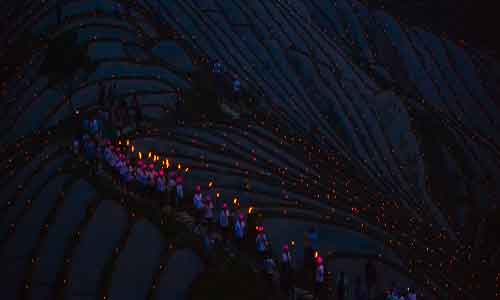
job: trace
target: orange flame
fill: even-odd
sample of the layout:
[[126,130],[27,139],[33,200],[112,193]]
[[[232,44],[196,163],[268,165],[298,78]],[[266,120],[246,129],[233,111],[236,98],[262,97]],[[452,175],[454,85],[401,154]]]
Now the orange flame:
[[182,164],[178,163],[177,167],[180,171],[181,167],[181,165]]
[[138,152],[138,155],[139,159],[142,159],[142,153],[140,152]]
[[251,214],[254,208],[251,206],[248,208],[248,214]]
[[133,144],[131,147],[131,152],[133,153],[135,150],[135,148]]

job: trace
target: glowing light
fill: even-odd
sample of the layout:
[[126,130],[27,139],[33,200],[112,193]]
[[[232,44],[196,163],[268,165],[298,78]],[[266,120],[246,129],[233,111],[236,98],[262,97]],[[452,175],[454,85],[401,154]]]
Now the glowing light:
[[148,158],[151,158],[152,154],[150,151],[148,154]]
[[319,253],[320,252],[316,251],[314,253],[314,258],[318,258]]
[[126,145],[129,146],[130,142],[127,138],[126,143]]
[[189,168],[188,166],[186,169],[185,167],[185,172],[188,173],[190,169]]
[[248,208],[248,214],[251,214],[254,208],[251,206]]
[[295,245],[295,241],[293,239],[291,242],[291,246],[294,246]]
[[220,198],[220,193],[218,191],[216,194],[217,199],[218,198]]
[[182,164],[178,163],[177,167],[180,171],[181,167],[181,165]]
[[133,153],[135,150],[135,148],[133,144],[131,147],[131,152]]
[[213,183],[211,180],[208,184],[208,186],[210,189],[213,185]]
[[140,152],[138,152],[138,155],[139,159],[142,159],[142,153]]

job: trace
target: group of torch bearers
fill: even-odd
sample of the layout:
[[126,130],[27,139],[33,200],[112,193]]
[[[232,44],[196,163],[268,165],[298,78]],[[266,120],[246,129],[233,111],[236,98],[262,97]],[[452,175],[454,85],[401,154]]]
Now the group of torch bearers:
[[[238,197],[233,198],[231,208],[227,202],[218,201],[220,208],[216,213],[216,206],[212,195],[220,201],[220,192],[215,192],[212,180],[208,184],[208,188],[204,194],[200,185],[196,185],[192,205],[184,202],[184,175],[190,171],[188,167],[182,166],[180,162],[173,166],[170,160],[152,152],[143,153],[136,150],[132,142],[126,139],[113,142],[111,140],[98,138],[85,134],[81,140],[75,140],[74,147],[75,153],[83,153],[92,165],[98,166],[96,171],[102,168],[103,161],[111,170],[113,181],[120,189],[122,193],[127,194],[134,190],[152,199],[161,206],[168,204],[178,208],[182,206],[193,210],[197,224],[206,224],[209,232],[213,232],[216,225],[226,247],[233,241],[241,251],[244,245],[253,244],[253,240],[262,267],[269,281],[271,291],[276,291],[275,284],[277,267],[272,256],[270,240],[262,225],[256,224],[254,217],[251,221],[248,217],[252,215],[254,208],[250,207],[245,211],[240,210]],[[293,266],[292,255],[287,244],[282,247],[282,252],[279,258],[279,281],[282,292],[289,298],[293,297],[294,286],[292,278]],[[315,249],[314,253],[308,252],[307,256],[312,256],[315,266],[310,270],[313,275],[315,284],[314,295],[316,300],[321,293],[323,284],[325,280],[325,270],[322,258]],[[136,188],[130,189],[133,184]],[[293,241],[290,246],[295,246]]]

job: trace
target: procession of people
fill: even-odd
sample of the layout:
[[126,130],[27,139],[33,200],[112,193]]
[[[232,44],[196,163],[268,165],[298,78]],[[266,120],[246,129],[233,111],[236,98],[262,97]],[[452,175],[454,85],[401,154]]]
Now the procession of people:
[[[231,206],[229,201],[220,200],[218,193],[214,193],[212,181],[205,190],[200,184],[195,185],[192,202],[185,199],[185,177],[188,173],[188,168],[172,161],[152,151],[141,152],[125,135],[123,121],[128,120],[126,109],[114,108],[109,112],[103,110],[82,122],[83,133],[76,137],[73,144],[74,153],[83,155],[89,163],[92,172],[98,174],[110,170],[113,182],[125,196],[134,193],[153,200],[152,204],[161,207],[169,206],[175,209],[184,209],[192,213],[197,226],[203,226],[207,229],[202,238],[205,251],[209,254],[217,245],[217,239],[221,240],[221,245],[225,250],[255,252],[256,260],[267,280],[270,299],[277,299],[278,295],[283,299],[296,299],[296,286],[310,286],[313,299],[328,299],[327,286],[327,268],[318,248],[319,235],[315,226],[311,226],[305,233],[303,272],[307,273],[305,277],[311,284],[297,284],[296,280],[299,267],[290,248],[294,246],[294,241],[281,246],[281,254],[273,256],[271,240],[263,224],[257,223],[255,227],[249,225],[252,209],[247,212],[242,211],[236,201]],[[355,300],[372,300],[377,296],[375,291],[376,269],[370,260],[366,265],[364,286],[359,276],[356,281],[354,294]],[[340,276],[336,288],[336,299],[345,300],[347,285],[344,272],[339,272]],[[224,68],[220,62],[214,62],[212,70],[218,87],[222,86],[221,82]],[[416,294],[411,290],[402,299],[396,289],[392,289],[386,299],[395,299],[416,300]],[[238,98],[241,92],[241,83],[237,76],[233,76],[232,91]],[[137,97],[134,96],[136,127],[143,119]],[[110,137],[104,129],[115,126],[119,127]],[[112,96],[112,92],[101,87],[102,95]],[[255,250],[248,249],[252,243]],[[117,102],[125,105],[123,100]]]

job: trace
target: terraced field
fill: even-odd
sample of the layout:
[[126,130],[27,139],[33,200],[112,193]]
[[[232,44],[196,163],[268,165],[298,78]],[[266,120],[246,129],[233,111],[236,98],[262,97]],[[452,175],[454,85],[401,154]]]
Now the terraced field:
[[[243,207],[253,206],[264,218],[277,247],[286,240],[296,239],[300,250],[303,229],[310,223],[320,224],[321,248],[339,262],[332,266],[334,273],[342,269],[355,275],[365,258],[377,259],[382,269],[402,283],[416,285],[422,294],[440,299],[476,299],[493,297],[500,256],[498,237],[489,233],[500,229],[498,219],[500,125],[497,83],[500,77],[498,62],[472,49],[465,48],[417,28],[409,28],[382,11],[369,10],[357,1],[340,0],[240,1],[209,0],[135,1],[4,1],[0,6],[9,21],[0,31],[2,66],[0,152],[0,257],[1,273],[0,290],[6,299],[185,299],[191,282],[205,268],[193,248],[171,250],[169,244],[176,238],[164,233],[159,219],[142,213],[87,172],[90,167],[75,159],[68,148],[75,133],[72,128],[80,116],[104,106],[99,102],[100,84],[113,85],[115,95],[131,102],[135,94],[148,122],[130,137],[141,150],[151,149],[191,168],[187,186],[214,181],[224,200],[238,196]],[[213,60],[221,60],[228,72],[238,74],[257,106],[240,112],[242,117],[194,122],[176,121],[176,103],[186,92],[213,83],[209,77],[195,77]],[[40,71],[53,39],[70,31],[76,32],[76,39],[94,67],[63,79],[61,85],[53,85],[51,75]]]

